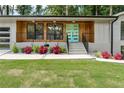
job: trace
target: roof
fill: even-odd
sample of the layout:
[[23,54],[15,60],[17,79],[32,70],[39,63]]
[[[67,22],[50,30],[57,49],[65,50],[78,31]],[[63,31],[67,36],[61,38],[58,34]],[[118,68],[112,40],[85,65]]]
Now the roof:
[[124,15],[124,11],[121,12],[114,15],[112,16],[119,16]]
[[84,17],[84,18],[88,17],[92,18],[90,17],[95,18],[115,18],[117,16],[98,16],[100,15],[96,16],[48,16],[36,15],[28,15],[30,16],[23,15],[25,16],[21,15],[7,15],[9,16],[4,15],[2,16],[0,16],[1,17]]
[[52,20],[59,21],[57,20],[62,21],[71,21],[69,20],[74,21],[72,20],[77,21],[86,21],[101,20],[113,20],[117,18],[117,16],[43,16],[39,15],[35,16],[24,16],[16,15],[12,16],[10,15],[8,16],[0,16],[0,20],[43,20],[43,21],[47,20],[52,21]]

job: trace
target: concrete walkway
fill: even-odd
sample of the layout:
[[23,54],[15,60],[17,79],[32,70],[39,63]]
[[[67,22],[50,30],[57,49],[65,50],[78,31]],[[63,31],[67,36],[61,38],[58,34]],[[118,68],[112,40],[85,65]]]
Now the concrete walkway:
[[57,54],[44,54],[46,55],[42,54],[18,54],[8,53],[3,55],[2,56],[1,54],[0,59],[11,60],[20,60],[27,59],[25,60],[36,59],[91,59],[96,58],[89,55],[75,55],[61,54],[55,55]]
[[0,56],[5,54],[11,51],[12,50],[7,49],[9,50],[0,50]]

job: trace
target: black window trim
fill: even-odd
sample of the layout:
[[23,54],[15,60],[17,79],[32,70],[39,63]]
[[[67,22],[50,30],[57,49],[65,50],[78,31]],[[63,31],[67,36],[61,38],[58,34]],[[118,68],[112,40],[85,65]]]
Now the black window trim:
[[[33,24],[34,26],[34,38],[32,40],[44,40],[44,24],[39,22],[35,22],[35,23],[28,22],[27,25],[27,32],[26,30],[27,34],[27,40],[30,40],[28,37],[28,24]],[[37,39],[36,36],[37,35],[36,32],[36,25],[40,23],[43,27],[43,39]]]
[[[63,33],[63,30],[64,30],[64,24],[63,23],[52,23],[50,22],[50,23],[47,23],[47,33],[46,33],[46,38],[47,40],[51,40],[51,39],[48,39],[48,26],[49,26],[49,24],[53,24],[53,25],[60,24],[62,25],[62,33],[61,33],[62,34],[62,39],[56,39],[56,37],[54,37],[54,39],[52,39],[52,41],[56,41],[56,40],[63,40],[64,39],[64,33]],[[55,33],[54,33],[55,34]],[[55,35],[54,36],[55,36]]]
[[[121,28],[120,36],[120,40],[124,40],[124,35],[122,33],[122,24],[123,22],[123,26],[124,28],[124,21],[121,21],[121,25],[120,30]],[[124,33],[124,29],[123,28],[123,33]]]

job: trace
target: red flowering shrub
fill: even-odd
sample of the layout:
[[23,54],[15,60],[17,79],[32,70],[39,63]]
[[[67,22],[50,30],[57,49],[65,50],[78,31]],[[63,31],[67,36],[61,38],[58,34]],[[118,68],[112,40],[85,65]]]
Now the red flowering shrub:
[[23,47],[23,52],[27,54],[30,54],[32,51],[32,47],[28,46],[24,48]]
[[103,53],[101,54],[103,58],[107,59],[111,57],[111,54],[106,51],[105,52],[101,52]]
[[123,55],[121,53],[117,53],[114,55],[114,59],[118,60],[122,60]]
[[40,54],[44,54],[47,53],[48,49],[47,47],[41,46],[38,50],[38,51]]
[[56,54],[60,54],[61,52],[61,48],[58,46],[56,46],[52,48],[52,53]]

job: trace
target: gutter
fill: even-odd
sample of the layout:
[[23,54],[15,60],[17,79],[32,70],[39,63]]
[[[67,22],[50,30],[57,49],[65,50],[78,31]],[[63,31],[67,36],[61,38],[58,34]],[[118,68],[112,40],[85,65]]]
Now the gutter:
[[111,26],[111,53],[113,56],[113,26],[114,22],[118,20],[119,16],[117,16],[115,20],[112,21]]

